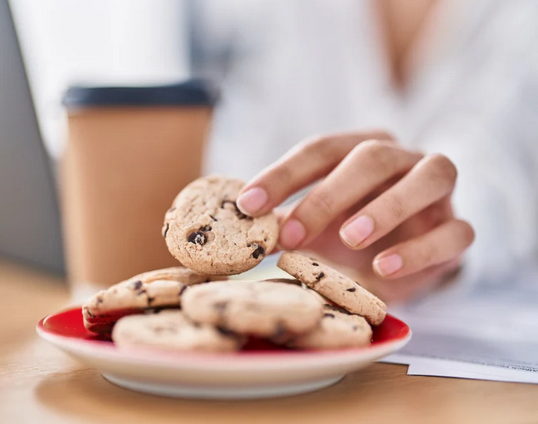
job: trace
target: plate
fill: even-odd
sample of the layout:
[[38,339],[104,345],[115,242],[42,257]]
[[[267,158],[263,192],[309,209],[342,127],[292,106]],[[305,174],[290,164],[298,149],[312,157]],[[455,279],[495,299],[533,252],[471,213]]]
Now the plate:
[[97,369],[109,382],[127,389],[158,395],[193,398],[244,399],[284,396],[308,392],[327,387],[341,380],[346,374],[362,369],[373,362],[402,348],[411,339],[411,331],[405,323],[388,314],[383,323],[374,329],[372,345],[368,347],[323,351],[298,351],[282,349],[259,340],[250,342],[244,351],[233,353],[164,352],[152,349],[127,350],[118,348],[110,341],[104,340],[84,328],[81,307],[76,307],[47,316],[37,324],[37,332],[41,337],[87,365]]

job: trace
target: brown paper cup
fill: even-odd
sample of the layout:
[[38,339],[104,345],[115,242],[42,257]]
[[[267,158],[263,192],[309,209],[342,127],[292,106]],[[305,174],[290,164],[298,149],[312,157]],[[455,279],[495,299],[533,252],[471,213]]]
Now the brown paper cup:
[[138,88],[73,88],[68,91],[64,101],[68,111],[69,136],[61,174],[63,219],[69,280],[75,293],[93,292],[145,271],[177,265],[177,261],[171,256],[161,235],[164,214],[179,191],[192,180],[200,176],[203,152],[211,116],[214,97],[200,83],[189,83],[166,87]]

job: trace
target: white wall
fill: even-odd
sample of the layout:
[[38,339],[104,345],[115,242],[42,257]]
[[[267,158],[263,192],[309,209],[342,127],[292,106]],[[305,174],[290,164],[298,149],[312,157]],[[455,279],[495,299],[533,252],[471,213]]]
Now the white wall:
[[89,1],[67,0],[9,0],[20,40],[43,136],[48,149],[54,158],[61,154],[65,141],[64,115],[60,103],[62,94],[70,83],[108,84],[151,84],[175,81],[186,77],[188,72],[184,25],[185,7],[182,0],[93,0]]

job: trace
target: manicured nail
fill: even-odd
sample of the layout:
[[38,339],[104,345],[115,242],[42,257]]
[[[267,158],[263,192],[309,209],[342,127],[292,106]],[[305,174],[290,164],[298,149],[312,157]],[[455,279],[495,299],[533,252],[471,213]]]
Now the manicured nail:
[[238,207],[241,212],[247,215],[252,215],[256,213],[262,209],[266,205],[268,198],[268,196],[265,190],[261,188],[256,187],[248,190],[244,193],[240,195],[236,202]]
[[285,223],[280,232],[279,243],[284,249],[293,249],[297,248],[306,236],[306,232],[305,228],[301,222],[295,219],[290,219]]
[[403,264],[403,261],[401,256],[397,254],[393,254],[388,256],[377,259],[374,260],[374,266],[377,272],[382,276],[387,276],[393,274],[402,268]]
[[362,242],[373,232],[374,228],[374,224],[373,219],[366,215],[362,215],[357,218],[348,224],[340,230],[340,235],[343,240],[349,245],[353,247],[357,246]]

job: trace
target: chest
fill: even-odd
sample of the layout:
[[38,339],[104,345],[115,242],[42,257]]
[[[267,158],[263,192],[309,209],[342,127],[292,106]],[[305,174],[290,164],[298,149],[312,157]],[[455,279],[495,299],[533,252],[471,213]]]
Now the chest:
[[374,3],[374,15],[382,37],[381,44],[385,51],[383,52],[389,65],[394,85],[400,87],[404,86],[409,76],[409,71],[406,65],[408,57],[415,45],[420,39],[421,33],[432,9],[439,0],[379,0]]

